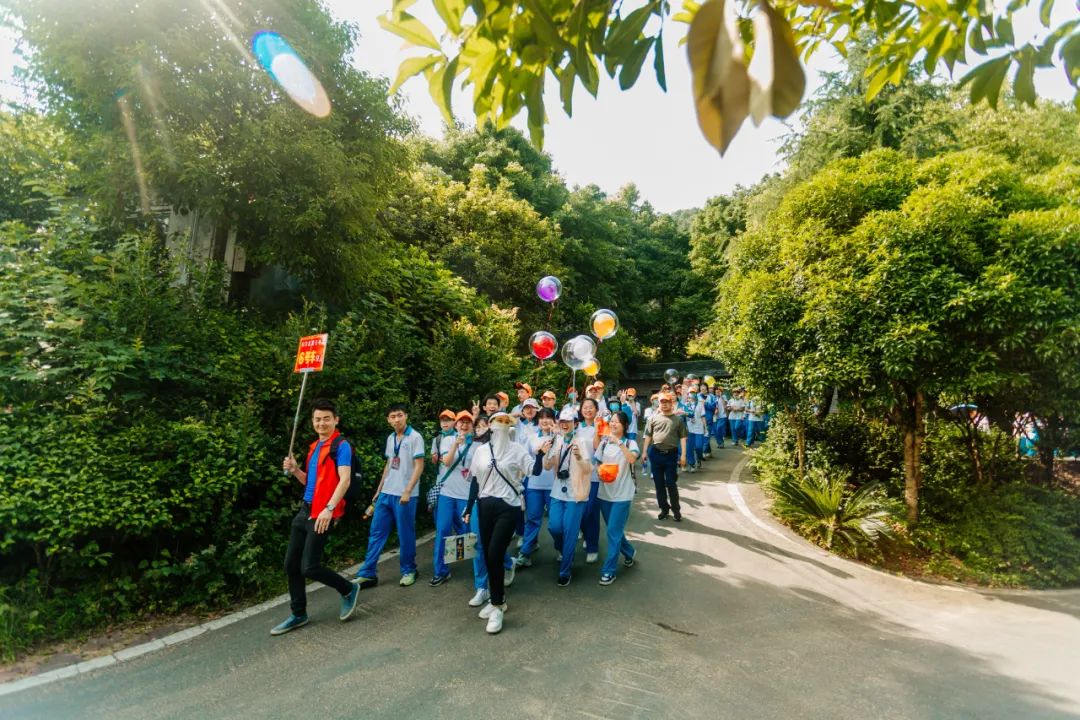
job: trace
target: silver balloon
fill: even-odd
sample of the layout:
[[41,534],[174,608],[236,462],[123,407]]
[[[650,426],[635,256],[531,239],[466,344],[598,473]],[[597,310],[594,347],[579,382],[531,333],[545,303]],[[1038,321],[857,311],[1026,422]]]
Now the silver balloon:
[[565,364],[573,370],[583,370],[594,357],[596,346],[595,342],[591,337],[584,335],[579,335],[565,342],[562,347],[561,356]]
[[679,378],[678,373],[673,367],[665,371],[664,376],[665,381],[669,384],[675,384]]

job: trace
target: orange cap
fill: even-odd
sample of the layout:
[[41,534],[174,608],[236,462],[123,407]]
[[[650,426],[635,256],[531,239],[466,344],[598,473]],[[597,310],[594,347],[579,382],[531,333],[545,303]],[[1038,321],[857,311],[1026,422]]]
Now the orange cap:
[[452,420],[456,419],[456,415],[452,410],[448,409],[443,409],[439,415],[439,419],[447,418]]

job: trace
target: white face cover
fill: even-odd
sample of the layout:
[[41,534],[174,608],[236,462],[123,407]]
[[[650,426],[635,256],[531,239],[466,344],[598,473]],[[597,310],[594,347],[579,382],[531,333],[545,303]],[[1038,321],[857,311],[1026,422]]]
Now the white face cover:
[[502,458],[506,451],[515,440],[515,428],[500,422],[495,422],[490,425],[491,439],[491,444],[493,455],[497,461]]

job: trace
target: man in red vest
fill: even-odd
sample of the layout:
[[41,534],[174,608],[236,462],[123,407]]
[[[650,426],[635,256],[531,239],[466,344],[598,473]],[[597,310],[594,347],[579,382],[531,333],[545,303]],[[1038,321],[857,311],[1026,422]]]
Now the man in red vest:
[[318,399],[312,403],[312,423],[318,438],[310,447],[305,470],[301,470],[293,456],[284,458],[283,468],[306,488],[301,508],[292,521],[285,565],[289,588],[291,616],[271,630],[271,635],[281,635],[309,623],[306,608],[306,579],[315,580],[338,591],[342,597],[339,619],[344,622],[354,613],[360,589],[344,577],[322,565],[322,555],[333,521],[339,519],[345,512],[344,495],[351,481],[352,451],[348,441],[338,442],[334,458],[330,457],[331,448],[340,435],[337,430],[339,419],[336,407],[330,400]]

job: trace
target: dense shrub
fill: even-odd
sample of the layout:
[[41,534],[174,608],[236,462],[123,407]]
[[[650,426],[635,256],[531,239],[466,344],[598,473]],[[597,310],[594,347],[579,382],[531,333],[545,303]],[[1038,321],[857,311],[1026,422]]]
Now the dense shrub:
[[[422,258],[410,258],[414,271],[393,275],[394,288],[376,286],[358,293],[367,299],[345,313],[313,304],[281,321],[227,303],[218,268],[180,282],[176,266],[151,233],[119,235],[93,224],[91,212],[60,212],[34,233],[15,222],[0,226],[0,259],[6,267],[0,289],[0,408],[0,615],[0,659],[37,644],[145,613],[219,607],[239,597],[281,590],[286,528],[300,495],[299,484],[281,473],[300,382],[291,372],[295,338],[312,331],[329,330],[328,371],[311,377],[305,397],[327,396],[339,399],[343,429],[360,454],[369,494],[379,479],[388,403],[412,398],[411,423],[431,438],[433,406],[423,389],[433,366],[450,363],[444,344],[431,339],[465,332],[484,339],[484,352],[469,356],[473,391],[508,376],[519,329],[513,316],[498,315],[443,270],[425,272]],[[353,512],[340,524],[327,548],[330,563],[356,557],[363,551],[367,527]],[[304,409],[295,453],[302,457],[313,435]],[[421,530],[431,524],[427,513],[420,513]],[[421,485],[430,484],[434,470],[428,468]],[[405,296],[391,302],[383,292]]]
[[[1080,583],[1080,499],[1062,491],[1031,484],[1030,460],[1018,457],[1014,441],[999,430],[981,430],[975,435],[983,479],[979,482],[964,426],[951,416],[930,418],[924,453],[925,471],[920,499],[922,522],[908,533],[910,549],[923,559],[928,573],[962,581],[1001,586],[1058,587]],[[812,540],[828,548],[827,530],[840,527],[845,511],[863,488],[872,495],[885,488],[890,498],[873,510],[894,509],[903,491],[899,438],[894,428],[846,409],[820,420],[806,418],[807,478],[798,477],[796,454],[795,415],[783,412],[772,420],[766,442],[753,457],[752,466],[776,501],[774,513]],[[841,537],[835,549],[848,555],[872,545],[873,535]]]

